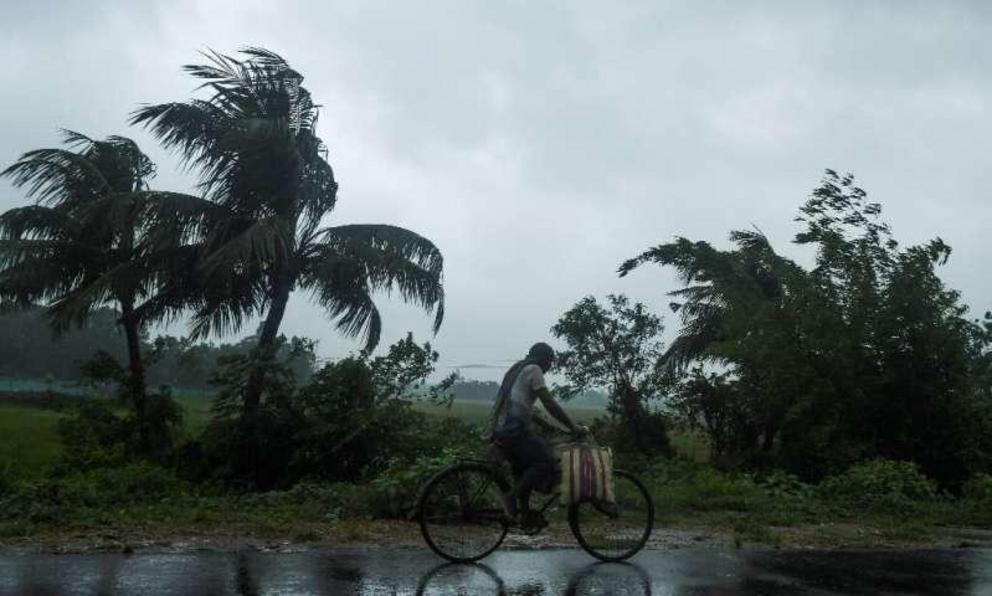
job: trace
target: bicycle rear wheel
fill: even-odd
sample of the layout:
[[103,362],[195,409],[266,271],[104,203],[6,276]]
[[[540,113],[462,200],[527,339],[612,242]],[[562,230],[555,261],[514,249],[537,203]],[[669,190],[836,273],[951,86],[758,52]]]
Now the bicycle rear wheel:
[[654,520],[654,506],[647,489],[634,475],[624,471],[615,470],[614,477],[615,508],[598,503],[584,502],[571,505],[568,511],[570,528],[581,547],[594,557],[603,561],[614,562],[625,560],[640,551],[650,537]]
[[428,546],[436,553],[449,561],[463,563],[476,561],[488,555],[501,544],[508,530],[508,526],[500,502],[500,494],[508,490],[505,480],[487,464],[463,463],[444,470],[427,482],[419,500],[417,512],[422,535]]

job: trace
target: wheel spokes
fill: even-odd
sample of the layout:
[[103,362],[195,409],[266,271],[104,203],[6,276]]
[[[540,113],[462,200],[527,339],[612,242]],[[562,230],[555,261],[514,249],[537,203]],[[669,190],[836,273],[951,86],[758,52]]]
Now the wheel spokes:
[[653,509],[648,496],[635,481],[623,474],[619,474],[614,477],[614,486],[616,498],[615,504],[599,503],[582,503],[577,506],[575,512],[575,531],[582,536],[580,542],[597,557],[612,559],[625,558],[637,552],[646,540],[653,521]]
[[482,470],[469,468],[454,470],[437,478],[426,490],[421,505],[421,526],[430,545],[440,554],[452,560],[469,560],[488,553],[500,543],[507,529],[501,508],[498,504],[498,485],[490,474]]

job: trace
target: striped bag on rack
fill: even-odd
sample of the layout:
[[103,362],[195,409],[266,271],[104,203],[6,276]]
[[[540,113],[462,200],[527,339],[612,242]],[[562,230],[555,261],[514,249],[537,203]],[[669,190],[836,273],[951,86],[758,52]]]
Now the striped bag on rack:
[[589,501],[595,501],[611,503],[615,502],[613,479],[612,451],[608,448],[585,444],[573,444],[564,446],[560,453],[561,475],[561,495],[565,505]]

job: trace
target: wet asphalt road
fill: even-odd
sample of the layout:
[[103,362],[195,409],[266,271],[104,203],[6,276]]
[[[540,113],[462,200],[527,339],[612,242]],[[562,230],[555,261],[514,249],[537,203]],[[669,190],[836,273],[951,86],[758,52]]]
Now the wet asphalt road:
[[58,555],[0,554],[0,594],[58,595],[147,594],[202,595],[257,595],[324,594],[332,595],[459,594],[555,595],[559,594],[748,595],[910,594],[959,595],[992,595],[992,550],[967,549],[932,551],[811,552],[695,549],[644,551],[629,564],[595,564],[589,556],[578,550],[527,551],[499,551],[485,560],[485,565],[440,565],[440,560],[425,549],[370,548],[318,550],[289,553],[248,551],[232,553],[218,552]]

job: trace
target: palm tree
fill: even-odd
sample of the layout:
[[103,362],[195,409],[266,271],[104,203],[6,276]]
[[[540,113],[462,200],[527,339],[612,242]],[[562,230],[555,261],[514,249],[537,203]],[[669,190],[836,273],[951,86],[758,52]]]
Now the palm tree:
[[[198,171],[203,198],[175,197],[158,218],[168,229],[180,231],[198,251],[197,264],[191,276],[159,295],[148,308],[176,312],[192,305],[194,336],[238,330],[249,317],[262,317],[255,358],[261,363],[274,357],[279,329],[290,294],[297,288],[305,290],[335,318],[338,329],[351,336],[364,335],[367,350],[378,344],[382,322],[372,296],[378,291],[399,290],[402,298],[435,313],[434,330],[439,328],[443,315],[442,255],[430,241],[406,229],[389,225],[363,224],[321,227],[322,220],[334,208],[338,186],[326,157],[326,146],[316,134],[318,107],[302,84],[303,78],[278,55],[260,48],[247,48],[242,61],[213,52],[206,54],[209,64],[185,66],[186,72],[203,81],[209,98],[142,107],[133,114],[132,123],[146,125],[165,147],[178,152],[186,166]],[[265,367],[257,365],[247,380],[244,396],[245,415],[255,412],[260,404]]]
[[74,324],[82,325],[96,308],[114,303],[121,313],[120,322],[126,337],[128,357],[126,392],[137,416],[141,447],[147,449],[146,398],[144,370],[141,353],[141,330],[145,320],[136,314],[156,282],[142,253],[143,213],[154,193],[147,192],[147,180],[155,174],[154,165],[132,140],[115,135],[99,142],[76,132],[64,131],[65,148],[40,149],[26,153],[0,175],[10,177],[16,187],[23,187],[36,204],[12,209],[0,215],[0,302],[24,306],[43,302],[55,332],[62,332]]

